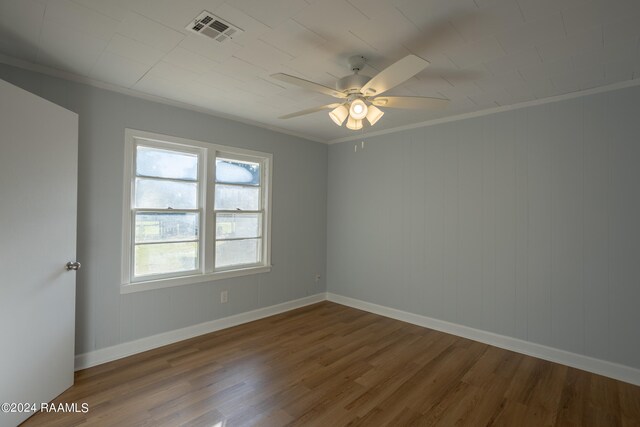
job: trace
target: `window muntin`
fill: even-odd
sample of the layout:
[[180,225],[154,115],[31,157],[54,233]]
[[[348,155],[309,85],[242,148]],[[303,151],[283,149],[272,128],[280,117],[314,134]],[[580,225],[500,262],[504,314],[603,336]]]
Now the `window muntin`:
[[125,172],[126,176],[123,237],[122,292],[126,293],[270,271],[270,201],[271,155],[257,152],[127,129],[126,140]]

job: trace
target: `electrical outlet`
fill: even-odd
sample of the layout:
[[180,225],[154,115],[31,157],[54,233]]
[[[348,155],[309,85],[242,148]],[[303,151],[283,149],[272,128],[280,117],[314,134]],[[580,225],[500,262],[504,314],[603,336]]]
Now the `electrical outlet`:
[[220,302],[223,303],[228,303],[228,291],[226,290],[222,290],[220,296]]
[[316,284],[319,283],[320,279],[321,279],[321,275],[320,274],[316,274],[315,277],[315,282]]

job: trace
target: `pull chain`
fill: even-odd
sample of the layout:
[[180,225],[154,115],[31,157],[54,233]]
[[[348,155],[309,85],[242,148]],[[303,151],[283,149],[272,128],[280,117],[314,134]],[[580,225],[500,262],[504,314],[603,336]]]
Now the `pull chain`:
[[[363,138],[360,145],[361,147],[361,151],[364,150],[365,144],[364,138]],[[357,142],[355,145],[354,143],[354,152],[357,153],[358,146]],[[363,132],[363,129],[360,131]]]

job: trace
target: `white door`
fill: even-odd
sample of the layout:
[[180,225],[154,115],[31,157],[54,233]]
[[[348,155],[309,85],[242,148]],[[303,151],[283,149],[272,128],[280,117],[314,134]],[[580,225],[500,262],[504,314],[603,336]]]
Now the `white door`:
[[[76,261],[77,149],[78,115],[8,83],[0,79],[0,403],[47,403],[73,384],[74,360],[75,292],[76,272],[64,269],[67,261]],[[0,412],[0,426],[15,426],[34,413]]]

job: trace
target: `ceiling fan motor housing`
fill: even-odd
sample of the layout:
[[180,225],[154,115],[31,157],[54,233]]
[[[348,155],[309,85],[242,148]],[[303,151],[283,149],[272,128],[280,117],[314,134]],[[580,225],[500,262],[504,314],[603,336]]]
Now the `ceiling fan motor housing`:
[[336,90],[343,92],[357,92],[372,78],[370,77],[358,74],[354,74],[342,78],[336,82]]

